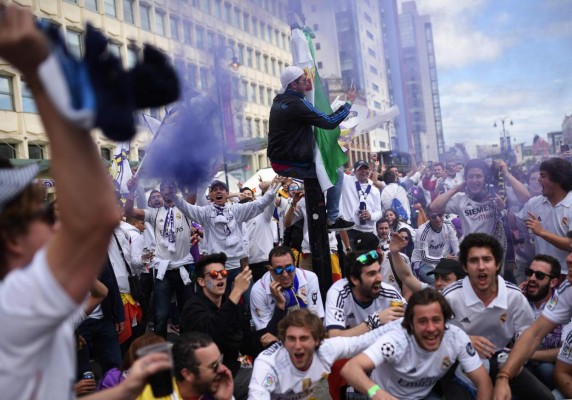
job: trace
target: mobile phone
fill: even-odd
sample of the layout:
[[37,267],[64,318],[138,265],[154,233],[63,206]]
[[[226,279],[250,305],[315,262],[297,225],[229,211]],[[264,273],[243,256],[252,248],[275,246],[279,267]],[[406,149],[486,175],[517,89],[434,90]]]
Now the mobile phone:
[[354,80],[352,80],[350,86],[350,90],[355,90],[355,84]]
[[560,152],[562,153],[570,150],[568,144],[564,144],[560,146]]

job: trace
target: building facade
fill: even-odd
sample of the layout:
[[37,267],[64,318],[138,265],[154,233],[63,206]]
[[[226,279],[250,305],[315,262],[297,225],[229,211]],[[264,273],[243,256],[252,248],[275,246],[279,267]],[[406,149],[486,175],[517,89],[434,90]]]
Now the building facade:
[[[245,180],[255,171],[268,165],[266,154],[269,109],[276,92],[280,86],[279,79],[280,73],[291,61],[289,38],[290,30],[286,21],[286,0],[196,0],[180,1],[158,0],[23,0],[18,3],[30,7],[36,16],[60,26],[71,52],[82,55],[83,35],[87,21],[101,29],[110,40],[109,49],[121,58],[126,68],[134,65],[143,43],[153,44],[171,57],[185,87],[198,91],[219,101],[217,77],[229,75],[232,82],[230,93],[222,93],[230,98],[233,118],[232,126],[226,125],[224,130],[231,130],[237,146],[230,150],[230,172],[238,178]],[[0,59],[0,154],[12,159],[50,159],[49,145],[29,90],[19,73]],[[152,136],[141,127],[141,131],[132,143],[130,159],[136,161],[140,160]],[[104,160],[109,160],[115,145],[98,132],[94,132]],[[235,56],[241,65],[236,72],[226,70],[221,74],[215,68],[226,68]],[[164,116],[164,110],[144,110],[160,120]],[[205,131],[205,140],[210,134]]]

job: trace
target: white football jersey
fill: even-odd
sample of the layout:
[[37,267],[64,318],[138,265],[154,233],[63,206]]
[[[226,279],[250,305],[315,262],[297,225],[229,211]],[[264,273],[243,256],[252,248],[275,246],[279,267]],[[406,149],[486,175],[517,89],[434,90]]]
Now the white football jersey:
[[366,304],[359,304],[354,297],[350,286],[348,280],[345,278],[334,283],[330,288],[327,293],[325,312],[325,325],[327,329],[344,329],[353,327],[364,321],[367,317],[373,313],[381,311],[389,307],[392,300],[399,300],[406,304],[405,300],[395,288],[383,282],[381,284],[379,297]]
[[405,328],[394,329],[376,340],[376,342],[363,352],[376,366],[371,374],[371,379],[385,391],[400,399],[422,399],[426,397],[438,380],[442,378],[452,365],[458,360],[465,372],[471,372],[479,368],[482,364],[467,334],[457,327],[452,325],[448,325],[439,348],[435,352],[430,352],[419,347],[414,336],[408,334]]

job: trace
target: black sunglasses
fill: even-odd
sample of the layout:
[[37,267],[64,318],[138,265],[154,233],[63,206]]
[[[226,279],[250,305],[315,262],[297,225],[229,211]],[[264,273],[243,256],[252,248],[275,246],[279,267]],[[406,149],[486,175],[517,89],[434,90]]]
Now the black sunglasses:
[[531,277],[534,274],[537,280],[542,280],[547,276],[549,276],[551,278],[556,278],[551,275],[540,271],[536,271],[529,268],[526,268],[525,270],[525,274],[527,277]]

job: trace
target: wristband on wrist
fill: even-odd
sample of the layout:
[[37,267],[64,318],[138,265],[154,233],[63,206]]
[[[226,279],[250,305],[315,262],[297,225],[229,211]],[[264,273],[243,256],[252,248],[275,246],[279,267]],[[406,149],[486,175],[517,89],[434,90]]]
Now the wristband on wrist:
[[373,398],[373,397],[380,389],[380,387],[376,384],[369,389],[367,394],[369,399]]
[[508,373],[502,371],[498,373],[496,377],[496,380],[503,379],[507,379],[507,381],[510,381],[510,377]]

